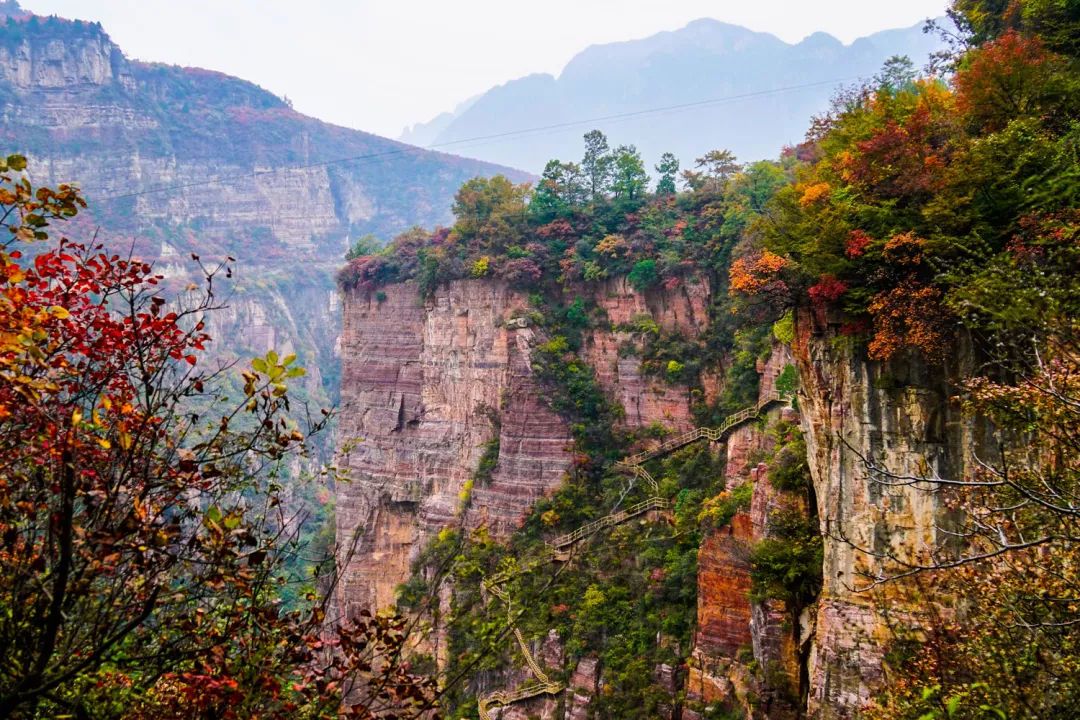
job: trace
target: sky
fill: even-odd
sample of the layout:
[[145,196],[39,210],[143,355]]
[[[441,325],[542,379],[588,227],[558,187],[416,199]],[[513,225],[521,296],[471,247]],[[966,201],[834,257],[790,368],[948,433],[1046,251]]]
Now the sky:
[[948,0],[751,0],[339,0],[20,0],[24,8],[39,14],[100,21],[116,43],[132,58],[213,69],[250,80],[279,95],[288,97],[299,111],[329,122],[397,138],[406,125],[422,122],[495,85],[535,72],[558,74],[573,55],[592,44],[634,39],[677,28],[704,16],[774,34],[793,43],[816,31],[828,32],[846,43],[881,29],[909,26],[943,14]]

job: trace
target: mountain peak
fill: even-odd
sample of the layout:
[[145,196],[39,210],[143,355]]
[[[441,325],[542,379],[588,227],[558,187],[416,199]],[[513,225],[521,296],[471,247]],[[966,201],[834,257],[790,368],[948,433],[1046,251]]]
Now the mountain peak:
[[811,34],[802,40],[798,45],[803,47],[818,48],[826,47],[833,48],[839,48],[843,47],[843,43],[829,33],[819,31]]
[[[828,109],[836,78],[872,77],[890,55],[908,55],[918,65],[941,46],[938,38],[923,33],[921,25],[879,32],[847,44],[824,32],[814,32],[796,44],[775,36],[711,18],[701,18],[675,30],[659,32],[640,39],[591,46],[574,56],[556,79],[539,82],[535,76],[520,78],[491,89],[465,111],[442,117],[430,134],[432,144],[455,143],[473,137],[511,133],[522,128],[550,125],[566,129],[519,142],[490,143],[471,150],[477,157],[539,172],[550,158],[579,158],[581,134],[594,127],[610,134],[612,144],[633,142],[650,163],[670,151],[686,165],[714,148],[730,148],[742,161],[773,157],[785,146],[801,141],[805,128],[804,118]],[[660,111],[666,113],[664,122],[655,121]],[[673,108],[668,120],[665,108]]]

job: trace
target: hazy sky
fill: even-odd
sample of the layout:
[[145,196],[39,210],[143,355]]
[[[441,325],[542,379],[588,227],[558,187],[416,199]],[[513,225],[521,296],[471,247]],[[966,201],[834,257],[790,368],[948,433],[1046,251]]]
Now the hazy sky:
[[948,0],[736,0],[21,0],[22,6],[35,12],[99,21],[130,57],[213,69],[242,77],[291,99],[298,110],[338,124],[396,137],[405,125],[425,120],[494,85],[535,71],[557,74],[574,54],[591,44],[636,38],[681,27],[695,18],[709,17],[772,33],[792,43],[820,29],[846,42],[881,29],[908,26],[943,13]]

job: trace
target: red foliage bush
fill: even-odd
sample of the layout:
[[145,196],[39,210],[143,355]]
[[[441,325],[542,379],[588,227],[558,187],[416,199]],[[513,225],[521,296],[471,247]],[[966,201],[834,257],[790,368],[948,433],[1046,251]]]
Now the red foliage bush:
[[541,268],[535,261],[525,258],[510,260],[503,265],[499,272],[500,277],[512,283],[529,283],[534,282],[540,279],[543,273]]
[[814,305],[820,307],[833,303],[840,299],[848,289],[847,284],[830,274],[824,274],[819,278],[819,282],[808,289],[809,296]]
[[957,108],[977,129],[993,131],[1001,129],[1009,120],[1019,114],[1028,113],[1041,98],[1050,79],[1054,56],[1048,52],[1038,37],[1025,37],[1011,30],[1000,37],[972,52],[967,64],[954,78]]
[[851,232],[845,246],[845,255],[852,260],[863,256],[873,240],[865,231],[857,229]]

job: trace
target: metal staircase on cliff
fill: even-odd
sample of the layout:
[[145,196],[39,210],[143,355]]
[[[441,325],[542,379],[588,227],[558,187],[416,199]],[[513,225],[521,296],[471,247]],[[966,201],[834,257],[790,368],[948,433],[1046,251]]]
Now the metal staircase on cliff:
[[[479,720],[495,720],[491,713],[493,708],[506,706],[541,695],[553,695],[562,691],[565,685],[551,680],[536,660],[515,621],[510,594],[501,586],[515,577],[532,571],[552,561],[565,561],[569,559],[569,549],[578,542],[606,528],[621,524],[650,511],[668,509],[671,503],[665,498],[654,496],[623,510],[609,514],[550,541],[541,557],[522,567],[501,572],[481,580],[482,589],[503,602],[507,608],[508,623],[533,678],[514,691],[495,691],[481,697],[478,701]],[[775,391],[760,399],[756,405],[745,408],[727,417],[717,428],[697,428],[677,437],[666,440],[655,448],[629,456],[615,463],[615,467],[646,480],[655,492],[658,483],[644,467],[645,463],[663,456],[703,439],[715,442],[725,439],[736,428],[758,417],[773,405],[787,402],[790,398]]]

